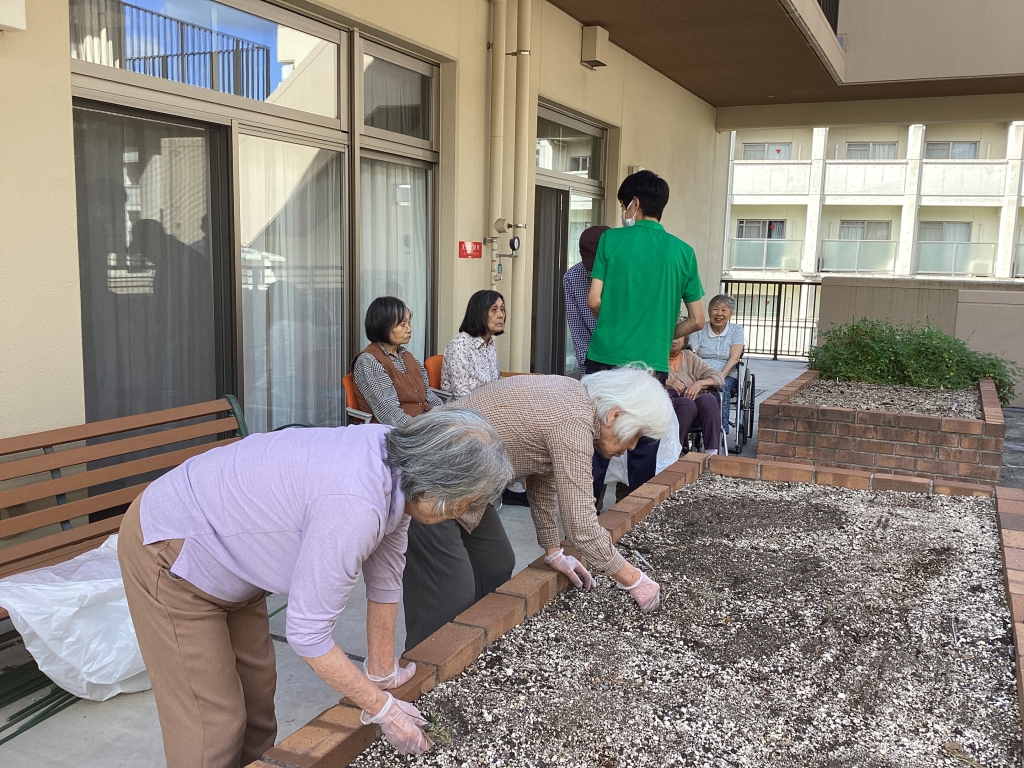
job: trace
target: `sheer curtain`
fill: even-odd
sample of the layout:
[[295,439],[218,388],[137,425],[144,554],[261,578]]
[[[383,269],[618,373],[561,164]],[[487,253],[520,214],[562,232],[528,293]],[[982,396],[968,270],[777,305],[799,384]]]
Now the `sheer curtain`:
[[343,374],[343,261],[344,255],[342,181],[345,166],[340,152],[245,135],[240,139],[240,170],[242,253],[242,306],[245,416],[251,431],[267,431],[293,422],[335,427],[343,422],[344,404],[341,387]]
[[[361,162],[361,232],[360,274],[361,320],[373,298],[389,295],[402,299],[412,310],[412,338],[408,349],[422,362],[424,356],[428,314],[429,267],[432,235],[430,220],[430,173],[427,169],[364,156]],[[361,324],[362,346],[368,343]]]
[[74,107],[74,127],[86,419],[95,421],[212,400],[218,396],[214,308],[214,259],[221,257],[211,240],[210,211],[211,178],[210,131],[200,126],[131,116],[113,111]]
[[432,139],[432,78],[428,76],[369,54],[364,54],[364,124],[373,127],[425,140]]

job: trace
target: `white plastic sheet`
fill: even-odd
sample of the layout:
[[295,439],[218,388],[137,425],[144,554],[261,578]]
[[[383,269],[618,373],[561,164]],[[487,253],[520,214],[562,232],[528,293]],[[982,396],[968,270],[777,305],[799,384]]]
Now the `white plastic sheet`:
[[0,579],[0,605],[6,609],[41,671],[64,689],[82,698],[103,701],[119,693],[144,691],[151,687],[144,665],[129,612],[117,556],[117,535],[112,535],[99,547],[66,562]]

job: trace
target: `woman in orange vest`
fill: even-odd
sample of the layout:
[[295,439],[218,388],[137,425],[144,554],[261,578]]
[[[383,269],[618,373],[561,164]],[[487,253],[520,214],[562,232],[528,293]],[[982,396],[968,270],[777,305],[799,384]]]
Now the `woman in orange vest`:
[[441,405],[442,401],[430,389],[426,370],[404,346],[412,339],[411,311],[402,300],[391,296],[375,298],[368,308],[364,322],[366,336],[370,343],[356,358],[352,369],[357,390],[356,397],[359,409],[373,414],[373,421],[398,427],[412,418]]

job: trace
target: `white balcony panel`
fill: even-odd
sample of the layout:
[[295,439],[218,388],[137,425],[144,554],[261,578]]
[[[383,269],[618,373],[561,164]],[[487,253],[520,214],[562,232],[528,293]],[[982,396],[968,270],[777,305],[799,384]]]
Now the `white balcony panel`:
[[825,195],[857,195],[896,196],[904,194],[906,179],[906,165],[905,161],[883,162],[869,162],[829,161],[826,165]]
[[767,239],[743,239],[735,238],[730,240],[730,255],[728,268],[734,270],[793,271],[799,271],[803,241],[797,240]]
[[919,241],[917,245],[917,274],[927,274],[961,276],[991,276],[994,271],[996,243],[932,242]]
[[760,161],[734,161],[732,192],[735,195],[805,195],[809,193],[810,162]]
[[922,165],[921,196],[939,196],[960,198],[979,197],[998,197],[1004,193],[1006,174],[1006,161],[923,161]]
[[898,241],[862,240],[823,240],[820,261],[820,272],[892,273],[894,269],[898,247]]

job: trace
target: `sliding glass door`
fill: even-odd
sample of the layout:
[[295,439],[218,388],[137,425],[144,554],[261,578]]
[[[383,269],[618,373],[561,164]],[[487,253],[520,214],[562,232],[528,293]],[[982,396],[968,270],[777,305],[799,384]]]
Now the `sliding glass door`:
[[292,422],[333,427],[343,423],[345,402],[341,382],[345,373],[343,316],[345,242],[343,181],[346,163],[343,152],[245,134],[239,138],[240,227],[242,258],[242,313],[245,417],[251,431],[268,431]]
[[214,300],[215,292],[230,284],[229,255],[225,231],[225,213],[212,198],[212,190],[222,188],[226,171],[225,135],[210,126],[170,118],[162,119],[128,111],[77,105],[73,110],[77,191],[78,229],[86,416],[89,422],[212,400],[231,388],[228,321]]

